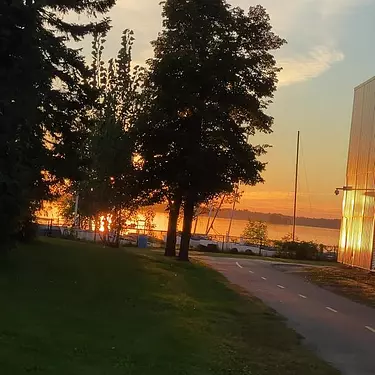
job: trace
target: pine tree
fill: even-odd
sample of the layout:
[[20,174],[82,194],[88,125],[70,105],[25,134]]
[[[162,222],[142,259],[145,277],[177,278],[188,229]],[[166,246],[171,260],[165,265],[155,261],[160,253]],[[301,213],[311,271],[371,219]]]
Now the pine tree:
[[263,146],[253,146],[247,143],[247,136],[251,136],[257,131],[270,133],[273,120],[265,111],[276,88],[278,68],[271,52],[281,47],[285,41],[273,33],[269,17],[262,6],[250,7],[248,14],[239,8],[232,8],[223,0],[195,0],[189,1],[167,0],[163,7],[164,27],[154,44],[155,56],[149,61],[150,72],[148,85],[152,94],[152,103],[142,125],[141,150],[147,170],[151,171],[153,178],[159,179],[161,188],[175,201],[182,202],[184,210],[184,220],[180,259],[187,260],[193,216],[196,205],[232,189],[239,181],[251,185],[263,180],[260,174],[265,166],[257,157],[266,151]]
[[31,220],[35,208],[48,194],[48,182],[43,171],[48,171],[57,178],[68,177],[78,179],[81,162],[80,150],[87,134],[87,114],[95,101],[95,94],[86,83],[90,73],[79,50],[67,46],[66,42],[70,40],[77,41],[94,32],[103,32],[109,28],[108,20],[83,24],[65,22],[63,15],[68,12],[87,13],[92,15],[104,13],[114,5],[114,0],[98,0],[89,2],[54,0],[5,0],[0,3],[0,181],[1,185],[0,204],[0,223],[2,230],[1,248],[6,251],[13,243],[17,232],[24,223]]

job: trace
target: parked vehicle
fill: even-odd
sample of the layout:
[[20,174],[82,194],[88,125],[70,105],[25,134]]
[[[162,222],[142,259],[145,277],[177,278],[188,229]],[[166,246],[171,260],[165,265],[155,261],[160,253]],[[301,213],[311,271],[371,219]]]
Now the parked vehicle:
[[219,251],[229,252],[234,253],[247,253],[258,254],[259,250],[258,248],[252,245],[248,245],[235,242],[222,242],[206,239],[208,240],[202,240],[200,241],[200,245],[207,248],[209,246],[216,245]]

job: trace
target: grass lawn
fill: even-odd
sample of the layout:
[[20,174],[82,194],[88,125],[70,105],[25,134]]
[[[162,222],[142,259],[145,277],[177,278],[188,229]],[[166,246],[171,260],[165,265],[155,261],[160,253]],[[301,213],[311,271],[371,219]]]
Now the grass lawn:
[[0,312],[0,375],[37,374],[70,375],[204,375],[208,374],[217,375],[333,375],[338,373],[301,345],[296,334],[285,326],[281,319],[257,300],[238,294],[230,288],[219,274],[198,264],[187,264],[165,259],[160,254],[121,250],[61,240],[44,240],[31,246],[21,247],[12,253],[8,263],[0,268],[1,307]]
[[[210,257],[231,258],[237,259],[256,260],[260,260],[279,263],[305,264],[309,265],[324,266],[331,266],[338,265],[338,263],[334,261],[327,261],[305,260],[301,260],[281,258],[269,257],[260,256],[256,255],[250,255],[246,253],[234,253],[234,254],[227,252],[205,252],[194,250],[190,250],[190,256],[194,258],[195,257],[206,256]],[[160,248],[146,249],[138,249],[134,247],[130,248],[137,252],[150,253],[164,254],[164,249]]]
[[287,263],[302,264],[322,266],[329,266],[336,265],[338,262],[326,261],[304,260],[289,259],[269,257],[265,257],[254,255],[249,255],[245,253],[239,253],[235,254],[227,253],[213,253],[205,252],[191,251],[191,256],[205,256],[218,257],[233,258],[253,260],[260,260],[281,263]]
[[364,270],[349,267],[341,265],[334,267],[313,268],[311,267],[299,271],[306,279],[334,292],[345,296],[353,300],[375,308],[375,274],[369,272]]

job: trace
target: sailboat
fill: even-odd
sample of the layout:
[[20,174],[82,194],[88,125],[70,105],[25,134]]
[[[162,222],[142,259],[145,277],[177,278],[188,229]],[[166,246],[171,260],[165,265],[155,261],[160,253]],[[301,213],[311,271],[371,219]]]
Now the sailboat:
[[[299,173],[300,151],[300,131],[298,131],[297,134],[296,160],[295,171],[294,197],[293,214],[292,238],[292,241],[295,242],[296,240],[296,221],[297,217],[298,191],[298,181]],[[228,231],[226,237],[226,241],[229,242],[231,228],[235,210],[236,204],[236,200],[234,200],[230,218]]]
[[296,236],[296,225],[297,205],[298,185],[299,162],[300,144],[300,131],[298,131],[297,134],[297,141],[296,162],[295,179],[294,198],[293,219],[292,240],[294,242],[295,242]]
[[[296,240],[296,226],[298,199],[298,184],[300,156],[300,132],[298,130],[297,135],[296,159],[295,172],[294,197],[293,212],[292,238],[292,241],[295,242]],[[224,200],[224,196],[223,199],[217,209],[213,219],[210,221],[211,217],[212,209],[210,209],[206,231],[206,236],[213,229],[213,225]],[[230,236],[232,224],[236,207],[236,199],[234,199],[233,205],[231,211],[228,230],[225,237],[226,237],[225,242],[228,243],[230,242]]]

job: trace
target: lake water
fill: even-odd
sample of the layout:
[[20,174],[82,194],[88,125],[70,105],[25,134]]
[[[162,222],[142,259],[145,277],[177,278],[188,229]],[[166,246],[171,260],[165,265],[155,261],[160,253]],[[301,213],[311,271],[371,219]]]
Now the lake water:
[[[314,241],[318,243],[322,243],[329,246],[337,246],[339,241],[339,230],[334,229],[300,226],[296,226],[296,237],[302,241]],[[281,225],[267,224],[268,228],[268,238],[274,240],[278,240],[292,232],[292,226],[288,225]],[[223,218],[217,218],[214,223],[214,227],[210,234],[224,235],[227,233],[229,224],[229,219]],[[157,230],[166,231],[168,223],[168,216],[164,213],[156,213],[154,221]],[[240,237],[247,223],[247,220],[232,220],[231,236],[236,236]],[[198,221],[196,225],[196,233],[201,234],[206,232],[208,218],[203,216],[198,218]],[[195,228],[195,221],[193,224],[193,232]]]

